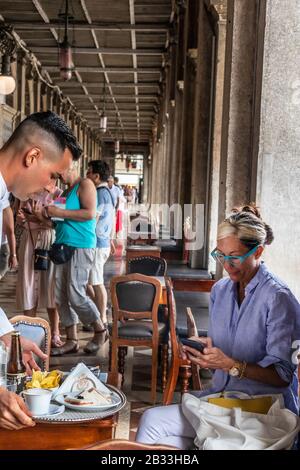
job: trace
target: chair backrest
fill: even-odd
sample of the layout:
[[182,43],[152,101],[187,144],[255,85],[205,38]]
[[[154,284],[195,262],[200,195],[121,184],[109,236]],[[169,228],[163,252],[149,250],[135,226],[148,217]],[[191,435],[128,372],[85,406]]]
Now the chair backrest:
[[129,274],[122,276],[116,276],[112,278],[110,283],[112,304],[113,308],[113,320],[117,320],[126,318],[137,319],[141,319],[146,318],[151,319],[157,323],[157,312],[162,289],[160,281],[152,277],[139,274]]
[[22,315],[18,315],[10,319],[10,321],[13,325],[15,330],[19,331],[22,336],[32,341],[47,355],[47,359],[45,361],[35,356],[35,359],[37,363],[42,370],[49,370],[49,361],[51,342],[51,332],[49,323],[44,319],[37,317],[30,317]]
[[166,278],[165,281],[167,297],[168,312],[169,324],[169,328],[171,347],[172,353],[174,357],[179,356],[179,350],[178,339],[176,329],[176,305],[171,282],[170,278]]
[[167,271],[167,264],[165,259],[151,256],[142,256],[134,258],[128,260],[128,274],[137,273],[142,274],[150,276],[165,276]]
[[199,337],[197,326],[191,309],[192,308],[188,307],[186,309],[187,328],[187,336],[189,337],[193,336],[195,337]]

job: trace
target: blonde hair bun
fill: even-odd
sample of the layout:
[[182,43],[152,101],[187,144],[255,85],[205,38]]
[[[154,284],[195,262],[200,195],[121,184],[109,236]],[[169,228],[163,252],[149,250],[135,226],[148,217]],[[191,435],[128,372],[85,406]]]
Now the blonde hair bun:
[[254,202],[234,208],[231,213],[218,227],[218,231],[217,238],[220,239],[225,238],[228,236],[237,236],[242,243],[246,246],[249,247],[257,245],[270,245],[274,239],[272,228],[262,220],[259,208],[258,208]]

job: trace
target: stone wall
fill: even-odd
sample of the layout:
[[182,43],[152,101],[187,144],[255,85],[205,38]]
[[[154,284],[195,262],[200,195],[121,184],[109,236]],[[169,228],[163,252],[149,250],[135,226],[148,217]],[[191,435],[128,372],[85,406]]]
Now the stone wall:
[[257,200],[260,205],[265,221],[271,225],[274,231],[275,239],[274,243],[266,249],[265,259],[269,267],[286,282],[300,300],[300,138],[300,0],[268,0],[267,7],[265,41],[260,140],[257,186]]

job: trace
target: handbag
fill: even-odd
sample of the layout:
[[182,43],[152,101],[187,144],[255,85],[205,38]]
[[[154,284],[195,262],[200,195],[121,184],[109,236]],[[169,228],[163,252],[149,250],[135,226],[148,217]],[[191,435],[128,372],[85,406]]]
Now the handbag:
[[55,243],[51,245],[49,252],[49,257],[52,262],[57,265],[66,263],[67,262],[71,259],[76,249],[75,247],[70,246],[63,244],[57,244]]
[[36,248],[34,243],[32,234],[29,221],[27,219],[28,228],[32,244],[34,251],[34,270],[39,271],[47,271],[49,267],[49,250],[48,250],[44,248]]
[[[195,430],[196,437],[194,442],[198,449],[207,450],[275,450],[292,448],[300,428],[300,420],[298,416],[284,407],[283,394],[251,396],[241,392],[226,392],[212,395],[197,397],[187,393],[183,395],[182,407],[183,413]],[[253,405],[249,406],[251,400],[253,400]],[[251,409],[256,411],[245,411]]]

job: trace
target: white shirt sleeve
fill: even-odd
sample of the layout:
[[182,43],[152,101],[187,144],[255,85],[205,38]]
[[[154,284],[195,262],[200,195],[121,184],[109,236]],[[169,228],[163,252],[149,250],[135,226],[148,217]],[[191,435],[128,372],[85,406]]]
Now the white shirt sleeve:
[[0,308],[0,337],[13,331],[13,327],[11,323],[9,321],[5,313],[1,307]]

